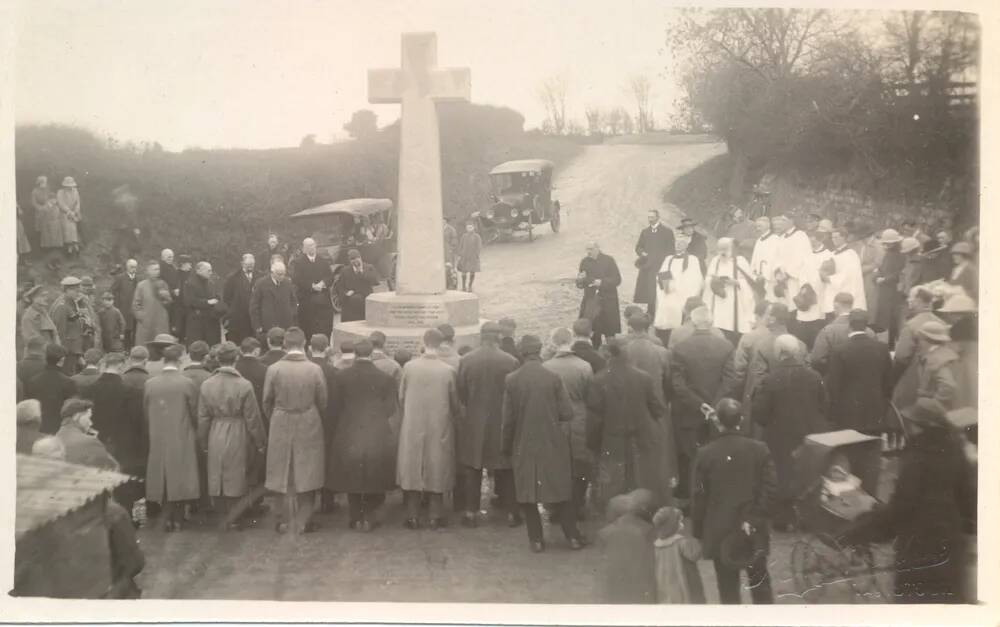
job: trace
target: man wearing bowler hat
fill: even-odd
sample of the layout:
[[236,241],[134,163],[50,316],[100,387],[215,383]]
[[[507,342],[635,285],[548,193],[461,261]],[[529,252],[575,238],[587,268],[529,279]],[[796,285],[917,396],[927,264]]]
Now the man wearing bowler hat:
[[740,604],[740,570],[746,570],[751,597],[754,604],[773,604],[773,597],[767,565],[769,519],[776,488],[775,467],[766,444],[741,434],[742,410],[740,402],[724,397],[707,416],[720,431],[719,437],[699,450],[694,463],[691,513],[694,536],[702,541],[703,556],[713,560],[718,584],[720,603],[727,604]]

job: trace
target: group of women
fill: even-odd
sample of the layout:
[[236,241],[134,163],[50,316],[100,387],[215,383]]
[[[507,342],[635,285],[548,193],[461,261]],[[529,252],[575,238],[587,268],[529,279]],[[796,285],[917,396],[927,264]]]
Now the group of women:
[[[50,189],[47,176],[37,176],[35,187],[32,191],[31,200],[34,215],[30,225],[38,235],[38,244],[43,251],[49,253],[56,251],[64,252],[70,256],[78,256],[81,247],[80,226],[82,219],[81,202],[76,182],[72,176],[65,177],[59,190],[54,192]],[[18,204],[17,211],[17,251],[20,259],[32,251],[31,239],[28,234],[23,211]],[[50,255],[49,266],[57,262],[57,257]]]

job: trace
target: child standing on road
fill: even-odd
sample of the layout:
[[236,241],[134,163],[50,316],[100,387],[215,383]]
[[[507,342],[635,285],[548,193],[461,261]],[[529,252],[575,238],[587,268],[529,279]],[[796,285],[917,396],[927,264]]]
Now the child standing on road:
[[704,590],[696,561],[701,558],[701,548],[698,540],[683,535],[683,513],[675,507],[663,507],[657,511],[653,518],[656,535],[654,542],[657,601],[661,604],[705,604]]
[[114,298],[111,292],[106,291],[102,295],[100,308],[97,315],[101,329],[102,348],[105,353],[114,352],[123,352],[125,349],[124,345],[125,321],[122,313],[114,304]]
[[476,273],[480,271],[480,254],[482,246],[482,240],[480,236],[475,230],[474,222],[467,222],[465,231],[460,238],[457,250],[457,269],[461,274],[462,290],[471,292],[475,278]]

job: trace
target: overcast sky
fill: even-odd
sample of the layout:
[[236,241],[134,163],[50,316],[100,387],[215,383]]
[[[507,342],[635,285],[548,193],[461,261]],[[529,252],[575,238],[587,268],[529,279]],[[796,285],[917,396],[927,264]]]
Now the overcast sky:
[[540,125],[545,113],[534,92],[538,84],[551,74],[566,73],[570,79],[569,117],[583,121],[585,106],[632,105],[623,87],[630,75],[647,74],[653,82],[653,108],[657,121],[666,121],[677,94],[663,50],[669,7],[651,0],[486,0],[425,0],[407,2],[380,0],[279,1],[241,0],[75,0],[51,2],[23,2],[17,47],[16,121],[76,123],[123,140],[157,141],[172,151],[190,147],[271,147],[296,145],[305,134],[315,133],[320,141],[328,141],[357,108],[373,107],[382,126],[398,118],[398,105],[367,105],[366,69],[399,66],[401,32],[431,30],[438,32],[438,65],[471,67],[473,102],[508,106],[525,114],[527,128]]

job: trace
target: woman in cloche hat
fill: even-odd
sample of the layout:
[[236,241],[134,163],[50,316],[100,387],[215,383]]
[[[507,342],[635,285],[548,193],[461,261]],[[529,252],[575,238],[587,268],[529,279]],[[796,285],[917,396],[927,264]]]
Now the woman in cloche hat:
[[60,211],[62,219],[63,241],[68,255],[75,257],[79,255],[80,245],[81,240],[78,226],[82,219],[80,197],[74,177],[68,176],[63,179],[61,188],[56,195],[56,201]]
[[894,346],[899,332],[900,311],[903,304],[903,299],[899,287],[900,280],[906,261],[901,249],[902,236],[894,229],[884,229],[877,241],[885,248],[885,253],[874,275],[877,302],[875,318],[872,325],[878,332],[888,332],[888,343],[891,350]]

